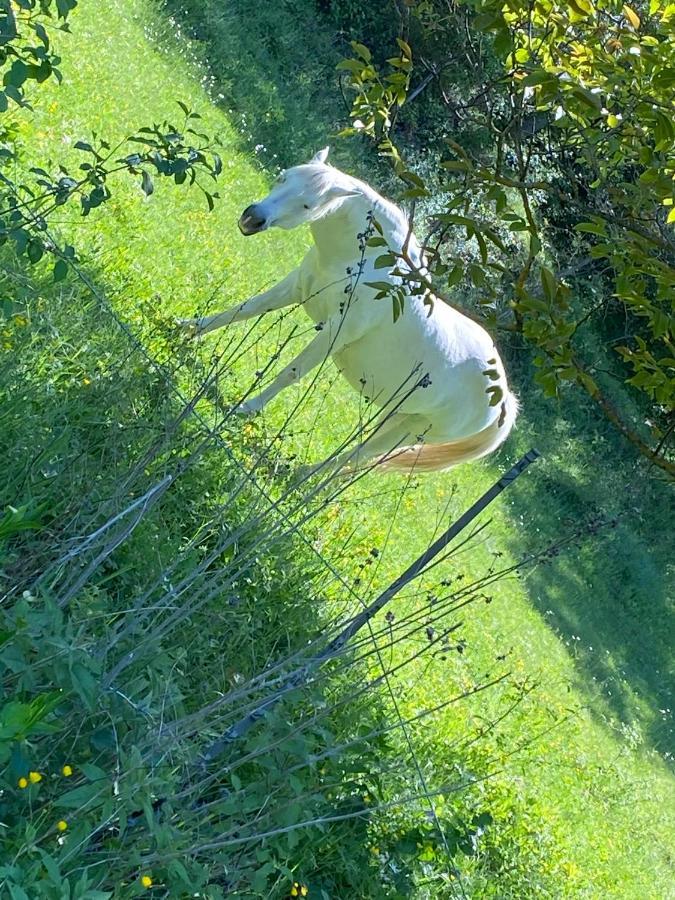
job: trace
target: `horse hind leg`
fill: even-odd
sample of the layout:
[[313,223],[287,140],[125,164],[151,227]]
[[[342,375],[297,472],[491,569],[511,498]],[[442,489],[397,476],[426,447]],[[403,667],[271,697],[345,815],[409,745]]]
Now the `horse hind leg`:
[[431,424],[427,418],[421,415],[400,413],[388,415],[365,440],[355,447],[351,448],[336,456],[329,457],[319,464],[301,467],[298,474],[304,477],[321,472],[326,473],[342,470],[343,474],[355,472],[366,467],[380,457],[394,458],[397,450],[424,442],[424,434],[429,431]]

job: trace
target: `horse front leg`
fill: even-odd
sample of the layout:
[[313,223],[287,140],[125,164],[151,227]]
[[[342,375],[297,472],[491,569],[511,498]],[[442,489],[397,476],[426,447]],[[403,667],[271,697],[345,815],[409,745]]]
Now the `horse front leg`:
[[299,277],[299,270],[296,269],[280,282],[269,290],[253,297],[236,306],[222,312],[209,316],[198,318],[178,319],[177,324],[192,336],[197,337],[222,327],[258,316],[270,311],[283,308],[300,302],[298,287]]
[[320,332],[305,348],[302,352],[277,375],[269,386],[258,395],[239,404],[235,410],[239,414],[252,415],[260,411],[279,393],[287,387],[298,382],[313,369],[325,361],[329,354],[335,351],[335,333],[331,339],[331,329],[324,326],[325,330]]

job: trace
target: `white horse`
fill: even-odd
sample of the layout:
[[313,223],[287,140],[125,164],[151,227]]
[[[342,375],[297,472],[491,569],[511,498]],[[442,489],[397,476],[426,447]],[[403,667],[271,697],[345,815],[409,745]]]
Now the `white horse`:
[[[298,267],[271,289],[219,314],[180,322],[196,335],[299,303],[316,324],[317,335],[262,393],[240,404],[236,411],[251,414],[259,411],[283,389],[297,382],[331,356],[339,371],[355,389],[374,402],[380,411],[374,428],[356,450],[347,451],[331,461],[339,467],[377,460],[384,468],[408,471],[440,470],[478,458],[496,449],[508,436],[517,414],[517,401],[508,389],[505,372],[491,336],[478,324],[437,298],[429,308],[420,294],[410,293],[410,282],[386,268],[374,268],[374,261],[388,248],[369,246],[364,238],[374,218],[391,250],[405,255],[413,269],[423,270],[422,253],[403,212],[364,183],[327,164],[328,147],[303,164],[281,173],[267,198],[246,207],[238,223],[243,235],[257,234],[275,225],[288,230],[309,222],[315,243]],[[379,289],[367,285],[378,280],[407,289],[401,314],[394,322],[391,299],[375,299]],[[398,260],[398,272],[405,266]]]

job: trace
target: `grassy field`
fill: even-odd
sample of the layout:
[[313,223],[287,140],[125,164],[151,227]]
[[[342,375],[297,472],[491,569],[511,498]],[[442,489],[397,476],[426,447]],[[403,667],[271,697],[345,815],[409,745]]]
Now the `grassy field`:
[[[77,771],[70,796],[55,777],[33,786],[30,812],[11,813],[3,887],[12,898],[60,896],[64,882],[117,898],[137,895],[142,873],[152,872],[154,896],[287,897],[295,880],[309,887],[309,897],[664,898],[673,895],[672,636],[666,490],[579,400],[559,408],[539,396],[524,354],[510,347],[510,370],[524,409],[519,430],[497,458],[446,474],[404,481],[370,475],[338,496],[299,502],[260,464],[255,483],[240,472],[258,458],[319,458],[335,447],[358,417],[358,401],[326,370],[297,410],[298,392],[286,392],[257,420],[243,425],[217,421],[212,389],[184,419],[181,400],[199,388],[212,364],[222,366],[217,391],[229,401],[250,387],[253,372],[307,340],[300,314],[218,335],[198,346],[185,345],[172,330],[172,318],[227,306],[279,280],[305,253],[309,234],[271,232],[246,241],[235,228],[239,211],[265,190],[274,166],[303,160],[325,143],[343,114],[330,73],[339,48],[327,23],[317,26],[313,4],[297,3],[281,24],[273,8],[250,2],[153,5],[147,0],[81,1],[62,44],[64,84],[41,87],[34,113],[21,116],[18,139],[32,165],[81,160],[73,144],[95,132],[115,143],[148,122],[174,118],[178,99],[202,114],[200,129],[220,136],[224,166],[216,209],[209,214],[201,194],[163,184],[146,200],[137,185],[120,179],[109,204],[86,220],[65,209],[56,227],[81,253],[83,274],[54,287],[46,270],[25,271],[8,258],[2,280],[6,298],[0,383],[6,478],[1,508],[26,506],[41,526],[7,542],[0,554],[2,592],[18,599],[7,607],[3,684],[22,699],[40,691],[65,690],[57,735],[36,735],[9,759],[4,788],[11,796],[24,769],[54,772],[67,761]],[[392,619],[376,621],[377,635],[312,687],[297,693],[251,734],[241,755],[186,792],[194,755],[265,693],[256,677],[372,597],[533,443],[545,457],[491,508],[487,529],[394,602]],[[111,536],[102,565],[95,562],[102,544],[72,547],[142,497],[146,515]],[[334,140],[336,162],[375,180],[365,150]],[[577,534],[536,567],[489,582],[493,572]],[[170,815],[157,822],[151,805],[169,794]],[[67,841],[56,844],[52,820],[68,818]],[[124,814],[128,829],[102,830]],[[128,824],[138,806],[145,825]],[[52,605],[67,596],[66,615]],[[169,490],[162,479],[180,471]]]

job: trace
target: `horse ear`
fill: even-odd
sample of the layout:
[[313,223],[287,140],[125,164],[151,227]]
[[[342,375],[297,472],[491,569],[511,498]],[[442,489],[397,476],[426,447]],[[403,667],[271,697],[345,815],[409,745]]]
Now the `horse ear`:
[[330,187],[328,192],[331,199],[345,198],[357,196],[361,193],[361,191],[335,185]]
[[311,161],[313,163],[318,163],[325,164],[331,147],[327,146],[315,154]]

